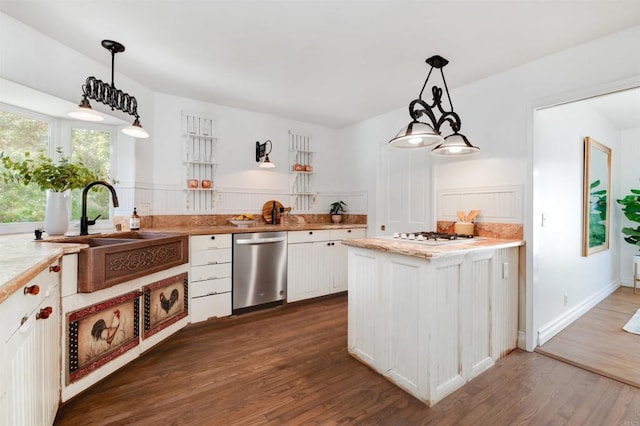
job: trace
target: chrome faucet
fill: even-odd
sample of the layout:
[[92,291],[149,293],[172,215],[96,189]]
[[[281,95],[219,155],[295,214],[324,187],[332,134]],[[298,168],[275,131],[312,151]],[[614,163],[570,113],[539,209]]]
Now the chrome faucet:
[[96,221],[101,215],[99,215],[95,218],[93,220],[89,220],[87,216],[87,196],[88,192],[93,186],[100,185],[104,186],[110,190],[112,196],[113,206],[118,208],[119,204],[116,192],[114,187],[108,183],[104,181],[95,181],[90,183],[83,189],[82,196],[82,215],[80,221],[80,235],[88,235],[88,225],[95,225]]

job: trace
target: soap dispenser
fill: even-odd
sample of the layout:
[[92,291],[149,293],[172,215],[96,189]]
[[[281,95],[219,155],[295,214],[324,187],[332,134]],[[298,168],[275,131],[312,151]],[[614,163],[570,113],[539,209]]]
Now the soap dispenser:
[[137,213],[137,211],[135,207],[134,208],[133,213],[130,219],[130,230],[135,231],[139,230],[140,228],[140,217]]

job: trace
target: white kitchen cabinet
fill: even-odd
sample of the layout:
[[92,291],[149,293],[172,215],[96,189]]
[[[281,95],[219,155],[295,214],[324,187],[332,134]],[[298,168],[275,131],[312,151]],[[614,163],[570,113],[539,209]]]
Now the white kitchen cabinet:
[[365,233],[365,229],[342,229],[336,230],[294,231],[288,232],[288,269],[287,302],[293,302],[347,290],[348,285],[347,272],[347,248],[342,246],[341,241],[348,238],[362,238]]
[[331,292],[335,293],[349,290],[348,289],[348,247],[341,244],[341,241],[349,239],[364,238],[366,234],[366,230],[361,228],[356,228],[354,229],[347,229],[331,230],[330,240],[332,244],[331,247],[333,271],[332,284]]
[[24,288],[39,289],[37,294],[27,293],[20,289],[0,306],[2,326],[3,364],[0,368],[0,424],[13,425],[52,425],[60,400],[60,281],[58,260],[27,284]]
[[349,248],[349,311],[348,350],[353,355],[423,402],[432,405],[480,374],[516,347],[517,341],[518,271],[518,247],[498,247],[454,252],[429,259],[362,248]]
[[221,234],[219,235],[210,235],[192,236],[190,240],[190,263],[191,267],[190,280],[190,289],[189,293],[191,318],[192,323],[203,321],[215,317],[222,317],[231,315],[232,303],[231,295],[232,287],[232,234]]

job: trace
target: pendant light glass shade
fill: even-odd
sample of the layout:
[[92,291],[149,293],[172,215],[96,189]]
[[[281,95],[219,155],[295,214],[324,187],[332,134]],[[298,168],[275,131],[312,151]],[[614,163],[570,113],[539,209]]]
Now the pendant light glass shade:
[[88,100],[85,97],[78,106],[78,107],[66,114],[72,118],[84,121],[89,121],[96,122],[104,120],[104,116],[97,111],[93,110]]
[[259,167],[262,168],[274,168],[275,166],[275,164],[271,162],[267,154],[266,156],[265,154],[265,158]]
[[149,134],[140,124],[138,119],[136,118],[132,125],[122,129],[122,132],[127,135],[136,138],[148,138]]
[[421,148],[444,142],[444,138],[439,134],[428,124],[417,121],[413,121],[401,129],[393,139],[388,142],[390,147],[399,148]]
[[456,156],[473,154],[481,150],[477,147],[473,146],[463,134],[455,133],[444,138],[444,142],[437,146],[432,151],[432,155],[439,156]]

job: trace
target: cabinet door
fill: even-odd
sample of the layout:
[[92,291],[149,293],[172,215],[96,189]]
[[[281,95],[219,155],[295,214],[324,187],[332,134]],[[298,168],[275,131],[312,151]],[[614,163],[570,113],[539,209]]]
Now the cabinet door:
[[[60,383],[60,324],[59,287],[55,286],[49,291],[49,295],[42,302],[27,318],[20,328],[14,333],[7,343],[5,361],[8,368],[8,376],[7,391],[4,403],[9,410],[5,415],[7,424],[16,425],[49,425],[53,424],[59,401]],[[48,318],[37,318],[37,314],[44,308],[50,308],[51,312]]]
[[348,290],[348,261],[347,263],[348,250],[347,246],[342,245],[341,241],[332,241],[331,251],[333,270],[333,276],[331,292],[334,293]]
[[325,295],[331,292],[333,268],[331,266],[331,259],[332,253],[329,240],[320,242],[292,244],[288,244],[288,270],[287,301],[292,302]]

